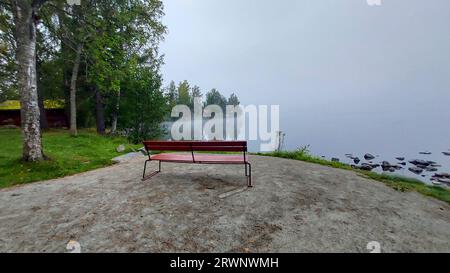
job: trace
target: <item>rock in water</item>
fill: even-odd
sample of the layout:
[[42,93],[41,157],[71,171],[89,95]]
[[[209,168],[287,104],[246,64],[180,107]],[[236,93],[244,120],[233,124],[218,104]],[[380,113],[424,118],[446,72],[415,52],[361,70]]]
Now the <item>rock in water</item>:
[[421,152],[418,154],[425,155],[431,155],[432,153],[428,151],[423,151],[425,152]]
[[364,170],[371,171],[376,168],[380,167],[380,165],[378,164],[374,164],[362,163],[360,167],[359,168],[359,169]]
[[355,159],[354,157],[354,162],[355,164],[359,164],[361,161],[357,156]]
[[440,178],[450,178],[450,174],[448,173],[437,173],[433,176],[435,177]]
[[331,161],[334,162],[339,162],[341,161],[337,158],[332,158]]
[[383,167],[390,167],[391,165],[389,162],[385,161],[383,161],[381,165]]
[[373,155],[368,153],[369,154],[365,154],[364,157],[366,160],[371,160],[375,159],[375,155],[374,157]]
[[417,166],[417,165],[426,166],[430,165],[430,163],[424,160],[414,159],[416,160],[412,160],[408,162],[410,163]]
[[117,152],[122,153],[124,152],[126,148],[125,149],[125,145],[119,145],[116,149]]
[[374,169],[371,165],[367,164],[362,164],[359,168],[359,169],[368,171],[372,171]]
[[420,174],[423,172],[423,169],[418,167],[410,167],[409,170],[410,171],[414,173],[419,175]]
[[444,155],[449,156],[450,156],[450,152],[443,152]]
[[439,170],[435,167],[429,166],[424,169],[428,172],[435,172]]
[[441,178],[437,180],[439,181],[438,182],[449,184],[450,184],[450,179],[445,178]]
[[405,157],[397,157],[395,158],[399,161],[404,161],[405,159]]

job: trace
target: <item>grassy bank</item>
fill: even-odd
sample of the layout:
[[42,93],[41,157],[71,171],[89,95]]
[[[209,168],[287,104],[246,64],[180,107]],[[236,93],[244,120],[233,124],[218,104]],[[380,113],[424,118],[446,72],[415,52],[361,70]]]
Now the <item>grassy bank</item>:
[[417,179],[393,175],[381,174],[369,171],[365,171],[352,168],[350,165],[338,162],[333,162],[317,157],[310,155],[307,149],[300,149],[296,151],[287,151],[267,153],[259,153],[258,155],[284,158],[309,162],[341,169],[352,170],[365,177],[371,178],[371,179],[382,182],[393,189],[404,192],[411,191],[415,191],[420,193],[446,202],[450,204],[450,190],[440,187],[427,185]]
[[36,163],[25,163],[21,161],[22,146],[22,142],[20,130],[14,129],[0,129],[0,188],[37,181],[57,178],[111,165],[112,163],[111,159],[120,155],[115,149],[121,144],[126,144],[126,152],[129,152],[133,148],[139,147],[139,145],[130,145],[125,138],[119,137],[99,136],[94,131],[86,130],[81,130],[77,137],[71,136],[67,130],[51,130],[43,134],[43,142],[45,154],[49,159],[45,161]]

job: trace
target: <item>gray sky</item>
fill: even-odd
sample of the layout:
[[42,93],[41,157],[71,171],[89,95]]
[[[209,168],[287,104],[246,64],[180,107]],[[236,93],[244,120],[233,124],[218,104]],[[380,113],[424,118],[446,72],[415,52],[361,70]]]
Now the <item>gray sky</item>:
[[[165,0],[165,22],[170,30],[161,49],[166,56],[163,71],[165,82],[186,80],[201,87],[204,92],[214,87],[227,95],[235,91],[243,104],[280,104],[282,127],[297,121],[301,116],[305,121],[314,118],[318,123],[340,118],[338,122],[385,124],[385,128],[379,125],[365,128],[369,130],[386,130],[406,122],[405,130],[412,133],[416,126],[434,132],[421,135],[431,137],[433,142],[443,142],[443,137],[450,139],[448,127],[450,116],[450,0],[384,0],[380,7],[367,6],[366,0],[287,0],[277,1],[255,0]],[[364,137],[364,133],[348,129],[360,137]],[[424,141],[423,136],[416,141]],[[297,135],[292,131],[291,136]]]

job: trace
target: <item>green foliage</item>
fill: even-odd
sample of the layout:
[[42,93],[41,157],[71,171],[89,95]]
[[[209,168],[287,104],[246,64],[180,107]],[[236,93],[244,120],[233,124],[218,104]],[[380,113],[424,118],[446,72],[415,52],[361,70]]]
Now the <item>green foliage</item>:
[[221,107],[224,110],[227,104],[227,100],[217,89],[213,89],[207,93],[206,96],[206,100],[205,105],[217,105]]
[[190,87],[189,83],[185,80],[186,81],[180,82],[180,83],[177,90],[178,92],[177,104],[181,105],[185,105],[189,106],[192,100],[191,98],[190,91]]
[[[111,159],[121,154],[116,151],[117,146],[128,143],[124,137],[110,137],[98,136],[94,131],[84,130],[80,131],[77,137],[70,136],[69,132],[62,130],[51,130],[43,134],[43,143],[45,148],[45,152],[49,159],[45,161],[36,163],[25,163],[21,161],[22,150],[21,134],[19,130],[13,129],[0,129],[0,164],[0,188],[37,181],[51,179],[79,173],[113,164]],[[136,145],[127,144],[125,153],[141,147]]]
[[16,79],[15,50],[14,34],[13,23],[13,18],[12,14],[5,4],[0,2],[0,102],[3,102],[7,100],[14,100],[18,99]]
[[178,98],[178,91],[176,85],[174,81],[171,81],[169,85],[166,89],[166,93],[165,94],[169,108],[171,109],[172,108],[177,104]]
[[240,105],[240,102],[236,94],[234,93],[232,93],[228,99],[227,105],[231,105],[236,106]]
[[119,125],[119,128],[128,131],[129,140],[134,143],[138,143],[142,141],[158,137],[162,134],[160,124],[164,119],[169,109],[166,98],[161,89],[161,80],[160,75],[148,68],[142,68],[126,80],[123,91],[123,97],[121,101]]
[[[66,113],[69,114],[69,87],[77,46],[82,45],[81,63],[77,81],[76,101],[77,105],[77,119],[79,127],[88,127],[95,124],[95,100],[94,91],[99,90],[102,96],[102,101],[106,110],[106,121],[108,122],[112,115],[117,113],[122,89],[127,89],[125,85],[130,75],[134,75],[143,67],[150,67],[154,71],[158,71],[163,59],[158,52],[159,43],[163,40],[167,28],[162,24],[163,4],[161,0],[112,0],[82,1],[80,5],[69,6],[66,1],[60,1],[48,1],[39,11],[40,20],[37,38],[37,54],[38,90],[40,98],[49,99],[64,99],[66,103]],[[0,3],[0,102],[13,99],[18,99],[15,76],[14,29],[10,7]]]
[[415,191],[423,194],[446,202],[450,204],[450,190],[436,186],[430,186],[425,184],[419,180],[396,175],[380,174],[374,172],[355,169],[350,166],[350,165],[338,162],[333,162],[320,158],[311,155],[309,151],[309,146],[305,146],[294,151],[284,151],[265,153],[259,153],[257,155],[277,157],[308,162],[332,167],[342,169],[355,171],[362,176],[370,178],[374,180],[379,181],[396,190],[404,192]]

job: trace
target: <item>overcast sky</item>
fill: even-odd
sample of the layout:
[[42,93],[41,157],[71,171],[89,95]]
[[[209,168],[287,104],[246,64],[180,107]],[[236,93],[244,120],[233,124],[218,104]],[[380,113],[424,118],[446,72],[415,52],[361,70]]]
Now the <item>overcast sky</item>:
[[166,15],[164,21],[170,30],[161,48],[166,63],[162,70],[166,82],[186,80],[201,87],[204,93],[214,87],[227,95],[235,91],[243,104],[280,104],[282,120],[293,121],[302,113],[322,113],[318,118],[360,116],[362,121],[373,118],[385,123],[393,118],[400,122],[407,118],[421,120],[422,125],[438,134],[450,132],[437,129],[450,120],[450,0],[383,0],[381,7],[369,6],[365,0],[284,0],[280,1],[252,0],[164,0]]

